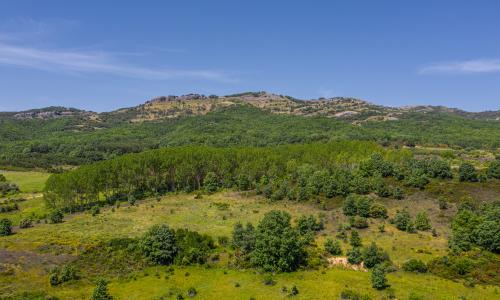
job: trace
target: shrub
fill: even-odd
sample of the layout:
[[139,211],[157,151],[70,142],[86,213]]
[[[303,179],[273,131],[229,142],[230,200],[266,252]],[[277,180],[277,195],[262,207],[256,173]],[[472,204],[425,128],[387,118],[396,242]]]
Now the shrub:
[[69,265],[66,265],[61,268],[56,268],[52,270],[50,275],[49,277],[49,281],[52,286],[55,286],[71,280],[75,280],[79,278],[77,271],[75,268]]
[[421,189],[424,189],[427,184],[429,183],[429,179],[427,177],[426,173],[421,169],[416,168],[418,169],[414,169],[406,179],[406,185],[409,186]]
[[384,219],[388,217],[387,212],[387,208],[383,205],[379,203],[375,203],[371,206],[370,211],[370,217],[375,218],[384,218]]
[[428,217],[426,212],[418,212],[415,219],[415,227],[417,230],[426,231],[431,229],[433,227],[430,225],[430,221]]
[[112,300],[113,298],[109,293],[107,287],[107,283],[106,281],[102,279],[98,279],[96,283],[96,287],[95,287],[91,296],[90,300]]
[[382,177],[378,176],[373,179],[373,187],[376,193],[379,197],[389,197],[391,194],[391,192],[388,186],[384,181]]
[[95,205],[91,207],[90,212],[92,216],[95,216],[99,214],[100,213],[100,209],[99,206]]
[[352,290],[343,290],[340,295],[340,299],[343,300],[371,300],[370,296],[362,294],[359,293]]
[[350,245],[354,247],[360,247],[362,244],[362,242],[358,232],[354,230],[351,233],[350,241]]
[[50,223],[54,224],[58,223],[62,223],[64,218],[64,216],[63,212],[59,209],[54,209],[56,210],[53,210],[49,213],[48,218]]
[[131,195],[128,195],[127,200],[128,203],[132,206],[134,206],[136,202],[136,198],[133,194],[129,194]]
[[404,196],[404,192],[401,188],[397,187],[393,190],[393,196],[395,199],[400,200],[404,199],[405,195]]
[[301,234],[305,234],[311,232],[313,233],[324,229],[324,224],[322,220],[317,220],[314,216],[310,215],[311,216],[301,216],[297,221],[297,228]]
[[487,175],[492,178],[500,179],[500,159],[497,159],[490,163],[490,164],[487,170]]
[[367,218],[358,216],[356,216],[350,218],[350,225],[355,228],[360,229],[366,228],[368,227],[368,223]]
[[290,291],[289,296],[295,296],[299,294],[299,292],[298,288],[294,285],[294,287],[293,285]]
[[190,297],[195,297],[197,295],[197,291],[194,287],[190,287],[187,292],[187,295]]
[[357,209],[356,196],[352,194],[351,193],[343,202],[343,211],[344,215],[349,216],[353,216],[357,214]]
[[372,242],[369,247],[365,248],[363,251],[362,255],[364,263],[367,268],[371,268],[383,262],[389,261],[389,256],[386,252],[381,249],[373,242]]
[[8,219],[4,218],[0,220],[0,236],[7,236],[12,234],[12,222]]
[[149,258],[153,263],[163,265],[167,265],[173,262],[178,250],[176,244],[176,240],[174,231],[169,228],[165,223],[161,225],[153,225],[143,236],[140,243],[140,247],[145,256]]
[[251,223],[247,223],[246,228],[239,222],[234,225],[232,237],[232,244],[233,248],[240,250],[243,255],[246,255],[253,251],[255,244],[255,231],[253,226]]
[[361,263],[363,259],[362,256],[361,252],[359,248],[360,247],[353,247],[352,249],[347,252],[347,259],[348,263],[352,264],[356,264],[356,265]]
[[25,219],[21,219],[19,225],[20,228],[27,228],[32,227],[32,219],[30,218],[23,218]]
[[201,264],[205,263],[211,249],[215,248],[213,240],[210,236],[186,229],[177,229],[175,233],[175,238],[177,250],[177,254],[174,261],[178,264],[187,265],[196,263]]
[[473,165],[467,162],[460,164],[458,172],[459,172],[459,179],[460,181],[477,182],[478,180],[478,175]]
[[405,209],[401,210],[403,211],[398,211],[396,214],[396,215],[392,221],[396,227],[397,228],[402,231],[407,231],[407,228],[412,221],[410,216],[407,210]]
[[329,254],[334,255],[341,255],[342,253],[342,249],[339,241],[338,240],[334,240],[330,238],[327,238],[324,244],[325,251],[326,250]]
[[381,290],[386,288],[389,286],[386,278],[384,269],[378,266],[373,269],[371,276],[372,287],[378,290]]
[[404,271],[410,272],[425,273],[427,272],[427,267],[425,263],[420,260],[416,259],[410,259],[404,263],[402,267]]

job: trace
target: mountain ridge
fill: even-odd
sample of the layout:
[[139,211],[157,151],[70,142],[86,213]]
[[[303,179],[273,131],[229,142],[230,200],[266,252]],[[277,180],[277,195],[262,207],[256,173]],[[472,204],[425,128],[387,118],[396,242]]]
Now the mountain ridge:
[[374,121],[386,121],[397,120],[403,115],[409,113],[445,113],[457,115],[468,118],[500,121],[500,110],[490,110],[478,112],[470,112],[460,109],[443,106],[425,105],[418,105],[394,107],[375,104],[361,99],[350,97],[340,97],[309,99],[300,99],[285,95],[262,92],[247,92],[222,96],[197,94],[158,96],[132,107],[126,107],[106,112],[97,112],[69,107],[53,106],[14,112],[0,112],[0,116],[18,119],[48,119],[66,117],[79,117],[98,121],[103,118],[115,117],[119,116],[130,122],[139,122],[173,118],[185,116],[202,115],[220,108],[241,104],[246,104],[276,114],[285,114],[310,117],[311,116],[319,116],[343,119],[351,119],[355,122]]

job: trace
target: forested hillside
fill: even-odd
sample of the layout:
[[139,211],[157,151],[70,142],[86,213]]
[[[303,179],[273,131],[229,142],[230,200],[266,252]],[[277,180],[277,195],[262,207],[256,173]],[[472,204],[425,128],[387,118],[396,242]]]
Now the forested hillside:
[[[297,143],[322,142],[346,139],[374,141],[387,146],[441,145],[456,148],[496,149],[500,146],[500,121],[493,119],[485,119],[452,110],[432,109],[395,110],[356,102],[357,106],[346,106],[345,101],[351,105],[353,100],[338,100],[333,107],[343,112],[359,110],[356,114],[344,114],[338,117],[312,112],[299,115],[273,110],[277,102],[280,108],[294,102],[286,98],[287,102],[270,99],[263,102],[252,100],[231,102],[231,105],[217,105],[199,114],[192,113],[192,100],[175,100],[176,106],[174,110],[169,106],[166,110],[156,107],[154,112],[162,111],[167,116],[137,121],[138,115],[144,114],[144,107],[99,114],[58,108],[18,114],[11,113],[0,116],[0,165],[9,166],[50,168],[65,165],[79,165],[111,158],[124,154],[163,147],[189,145],[228,146],[266,146]],[[198,101],[216,101],[209,98]]]

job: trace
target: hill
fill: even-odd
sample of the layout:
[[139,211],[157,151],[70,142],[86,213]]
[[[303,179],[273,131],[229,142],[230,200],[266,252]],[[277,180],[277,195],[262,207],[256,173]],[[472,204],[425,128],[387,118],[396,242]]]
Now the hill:
[[70,108],[52,107],[21,112],[0,113],[0,165],[47,168],[64,165],[77,165],[111,158],[123,154],[161,147],[193,144],[219,146],[237,145],[260,146],[346,139],[371,140],[386,145],[400,146],[409,145],[445,146],[453,148],[476,148],[495,149],[500,147],[500,112],[473,113],[437,106],[425,106],[394,108],[375,105],[359,99],[343,98],[300,100],[287,96],[258,92],[223,96],[207,96],[195,94],[159,97],[134,107],[124,108],[109,112],[98,113]]

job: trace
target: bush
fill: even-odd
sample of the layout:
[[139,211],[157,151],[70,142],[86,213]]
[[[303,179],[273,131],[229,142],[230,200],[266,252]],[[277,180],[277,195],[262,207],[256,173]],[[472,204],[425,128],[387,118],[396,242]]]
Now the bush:
[[174,261],[178,264],[184,265],[195,264],[201,264],[205,263],[208,256],[211,250],[215,248],[213,240],[210,236],[186,229],[177,229],[175,233],[175,238],[177,250],[177,254]]
[[295,296],[299,294],[299,292],[298,288],[294,285],[294,287],[293,285],[290,291],[289,296]]
[[4,218],[0,220],[0,236],[7,236],[12,234],[12,222],[8,219]]
[[404,196],[404,192],[401,188],[397,187],[393,190],[393,196],[395,199],[400,200],[404,199],[405,195]]
[[322,220],[317,220],[314,216],[310,215],[311,216],[301,216],[297,221],[297,228],[301,234],[304,234],[312,232],[313,233],[324,229],[324,224]]
[[401,210],[403,211],[398,211],[396,214],[396,215],[392,221],[396,227],[398,229],[402,231],[407,231],[407,229],[412,222],[411,217],[407,210],[405,209]]
[[21,219],[19,225],[20,228],[27,228],[32,227],[32,219],[30,218],[23,218],[25,219]]
[[99,214],[100,213],[100,209],[99,206],[95,205],[91,207],[90,212],[92,216],[95,216]]
[[426,231],[431,229],[433,227],[430,225],[430,221],[428,217],[426,212],[418,212],[415,219],[415,227],[417,230]]
[[347,259],[348,263],[357,265],[361,263],[363,259],[362,256],[361,252],[359,248],[360,247],[353,247],[352,249],[347,252]]
[[425,263],[420,260],[416,259],[410,259],[404,263],[402,267],[404,271],[411,272],[422,273],[426,273],[427,271],[427,267]]
[[58,285],[71,280],[75,280],[79,278],[77,271],[75,268],[69,265],[66,265],[61,268],[57,268],[53,269],[50,275],[49,280],[51,285],[54,286]]
[[373,242],[372,242],[369,247],[365,248],[363,251],[362,255],[364,263],[367,268],[372,268],[379,264],[383,262],[389,261],[389,256],[386,252],[381,249]]
[[106,281],[102,279],[98,279],[96,283],[96,287],[95,287],[91,296],[90,300],[112,300],[113,298],[109,293],[107,287],[107,283]]
[[473,165],[467,162],[461,164],[458,171],[459,171],[459,179],[460,181],[477,182],[478,180],[478,175]]
[[381,290],[386,288],[389,287],[387,280],[385,276],[385,272],[383,268],[378,266],[373,269],[371,276],[372,287],[378,290]]
[[355,228],[360,229],[366,228],[368,227],[368,223],[367,218],[358,216],[356,216],[350,218],[350,225]]
[[358,232],[354,230],[351,233],[350,241],[350,245],[354,247],[360,247],[362,244],[362,242]]
[[161,225],[153,225],[143,236],[140,243],[140,247],[144,255],[150,259],[153,263],[163,265],[167,265],[173,262],[178,250],[176,243],[175,232],[169,228],[165,223]]
[[324,244],[325,251],[326,250],[329,254],[334,255],[341,255],[342,253],[342,249],[339,241],[338,240],[334,240],[330,238],[327,238]]
[[49,222],[52,224],[61,223],[63,222],[64,216],[63,212],[59,209],[55,209],[50,212],[48,216]]
[[370,296],[362,294],[359,293],[352,290],[343,290],[340,295],[340,299],[343,300],[371,300]]
[[427,177],[426,173],[421,169],[413,169],[411,173],[406,179],[406,185],[409,186],[421,189],[424,189],[427,184],[429,183],[429,179]]
[[487,170],[487,175],[491,178],[493,178],[500,179],[500,159],[496,159],[495,161],[491,162]]
[[187,292],[187,295],[190,297],[195,297],[197,295],[197,291],[194,287],[190,287]]
[[370,217],[375,218],[384,218],[384,219],[388,217],[387,212],[387,208],[383,205],[379,203],[375,203],[371,206],[370,211]]
[[356,196],[352,194],[351,193],[343,202],[343,211],[344,215],[349,216],[353,216],[357,214],[357,209]]
[[239,222],[235,224],[233,229],[232,240],[232,244],[233,248],[240,250],[242,255],[246,255],[252,252],[255,246],[255,231],[253,226],[251,223],[247,223],[246,228]]

